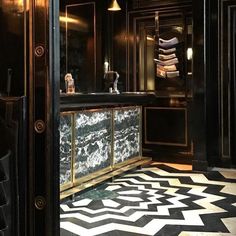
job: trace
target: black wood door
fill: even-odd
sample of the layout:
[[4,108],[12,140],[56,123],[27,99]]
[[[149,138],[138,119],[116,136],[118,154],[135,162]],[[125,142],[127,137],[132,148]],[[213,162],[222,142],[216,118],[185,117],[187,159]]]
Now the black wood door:
[[29,138],[27,146],[28,148],[28,175],[29,179],[28,184],[28,216],[27,221],[28,235],[33,236],[52,236],[59,235],[59,157],[58,153],[59,149],[59,134],[58,130],[59,112],[59,1],[48,0],[42,1],[29,1],[29,76],[27,82],[28,114],[28,132]]

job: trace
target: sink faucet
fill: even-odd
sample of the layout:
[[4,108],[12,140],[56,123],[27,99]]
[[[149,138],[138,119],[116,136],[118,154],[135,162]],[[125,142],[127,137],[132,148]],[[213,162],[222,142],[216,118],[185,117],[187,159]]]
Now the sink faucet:
[[108,72],[105,72],[104,76],[105,82],[105,86],[106,90],[108,86],[109,89],[109,92],[114,93],[120,94],[119,93],[119,91],[117,86],[118,82],[119,74],[115,71],[107,71]]

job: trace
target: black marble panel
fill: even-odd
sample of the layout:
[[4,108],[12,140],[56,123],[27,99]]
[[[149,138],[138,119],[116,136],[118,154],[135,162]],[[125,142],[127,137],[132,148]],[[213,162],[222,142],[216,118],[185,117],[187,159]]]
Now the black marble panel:
[[140,118],[141,120],[140,112],[141,112],[140,108],[136,107],[133,108],[119,109],[114,110],[114,164],[120,163],[133,157],[141,155],[140,154]]
[[60,184],[65,184],[72,181],[71,165],[72,163],[72,114],[61,114],[60,119],[59,132],[60,130]]
[[74,163],[75,171],[75,178],[77,179],[99,170],[103,169],[111,165],[111,133],[112,135],[111,126],[111,122],[112,114],[111,110],[105,111],[93,111],[86,111],[78,112],[75,117],[75,165]]

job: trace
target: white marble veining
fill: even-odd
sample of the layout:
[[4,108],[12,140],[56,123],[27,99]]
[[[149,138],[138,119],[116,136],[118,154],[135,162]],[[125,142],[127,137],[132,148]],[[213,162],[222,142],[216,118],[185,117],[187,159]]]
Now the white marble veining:
[[60,184],[64,184],[70,182],[72,177],[71,174],[72,149],[72,132],[71,134],[72,129],[71,116],[70,114],[65,114],[60,116],[60,123],[59,127],[60,137]]
[[114,111],[114,155],[115,163],[119,163],[129,159],[133,157],[141,155],[140,154],[140,118],[141,120],[140,113],[141,113],[140,108],[130,108],[128,109],[118,109]]
[[111,166],[111,112],[109,111],[85,111],[83,112],[79,112],[76,114],[75,137],[75,171],[75,175],[76,179],[89,174],[96,171]]

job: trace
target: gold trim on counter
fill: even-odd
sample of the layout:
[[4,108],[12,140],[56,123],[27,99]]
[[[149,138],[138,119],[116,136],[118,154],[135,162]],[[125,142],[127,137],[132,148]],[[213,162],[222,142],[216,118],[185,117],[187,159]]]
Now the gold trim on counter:
[[[71,178],[72,176],[71,182],[64,183],[60,187],[61,192],[60,197],[62,199],[91,186],[122,173],[123,172],[133,168],[144,164],[150,162],[151,158],[146,158],[142,157],[142,110],[141,106],[127,106],[123,107],[107,108],[89,109],[70,112],[61,112],[61,115],[71,115],[71,138],[72,142],[71,147]],[[76,114],[81,113],[86,112],[111,112],[111,151],[110,164],[109,166],[92,173],[86,175],[82,177],[76,179],[75,174],[75,155],[76,157],[75,149],[76,149],[75,145],[75,141],[76,137],[75,138],[76,120]],[[133,110],[138,108],[139,112],[139,156],[129,157],[129,159],[119,163],[115,163],[114,142],[115,117],[114,112],[118,110]]]

